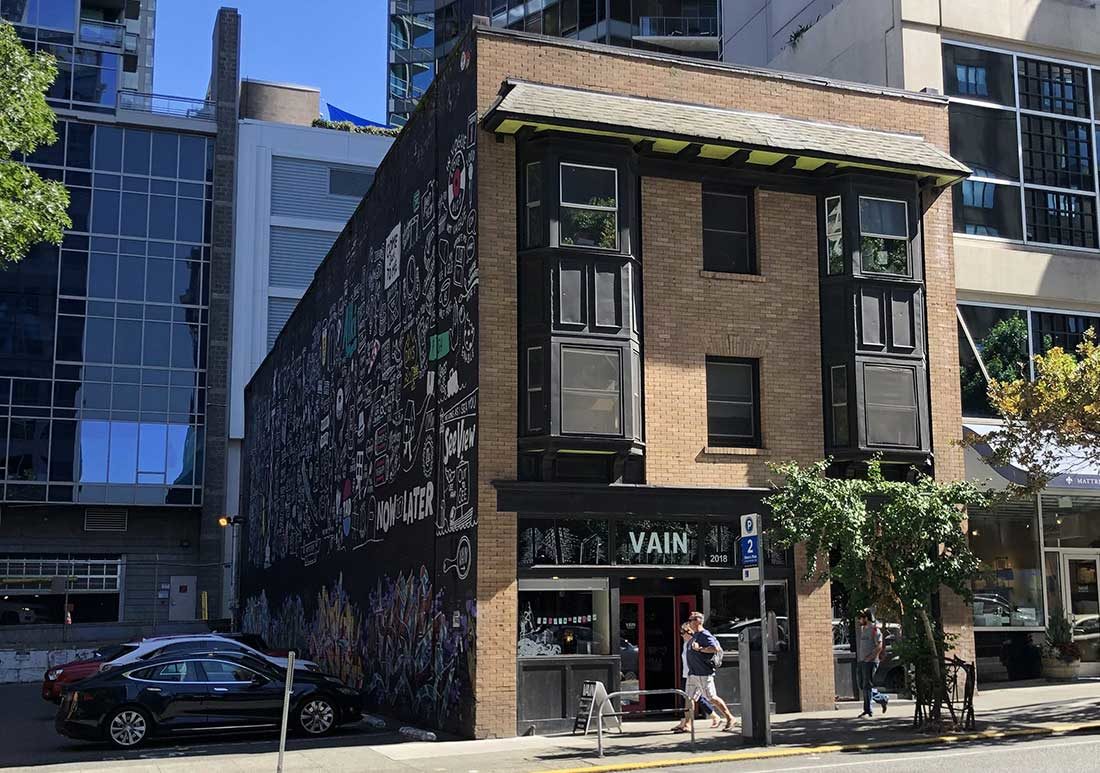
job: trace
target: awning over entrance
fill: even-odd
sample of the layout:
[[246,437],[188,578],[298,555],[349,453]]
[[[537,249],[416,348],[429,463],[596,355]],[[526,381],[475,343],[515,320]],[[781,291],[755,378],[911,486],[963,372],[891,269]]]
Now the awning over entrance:
[[[1100,469],[1094,464],[1083,461],[1084,455],[1074,448],[1059,449],[1059,473],[1047,484],[1047,488],[1072,489],[1087,491],[1100,491]],[[989,470],[994,471],[999,477],[993,479],[994,488],[1004,488],[1007,483],[1026,485],[1027,475],[1023,468],[1013,465],[993,465],[989,461],[993,451],[987,443],[980,441],[965,448],[965,468],[968,479],[989,479]],[[965,439],[984,436],[995,430],[996,426],[973,423],[963,425]]]
[[755,113],[508,80],[504,83],[503,93],[484,118],[486,127],[500,134],[515,134],[526,128],[535,131],[555,130],[624,138],[636,144],[649,142],[654,153],[668,153],[670,158],[694,158],[764,170],[832,173],[840,170],[871,169],[931,178],[937,186],[947,186],[970,175],[971,169],[917,135],[894,133],[790,118],[772,114]]

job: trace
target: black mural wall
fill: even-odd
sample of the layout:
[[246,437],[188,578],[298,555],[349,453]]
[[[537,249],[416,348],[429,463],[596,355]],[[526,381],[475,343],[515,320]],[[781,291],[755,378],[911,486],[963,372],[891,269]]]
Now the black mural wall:
[[478,291],[476,181],[476,102],[471,37],[451,58],[379,169],[373,187],[333,247],[275,345],[247,388],[241,511],[244,515],[241,582],[242,628],[263,634],[271,644],[293,647],[362,690],[368,707],[469,736],[473,730],[476,520],[476,439],[478,408]]

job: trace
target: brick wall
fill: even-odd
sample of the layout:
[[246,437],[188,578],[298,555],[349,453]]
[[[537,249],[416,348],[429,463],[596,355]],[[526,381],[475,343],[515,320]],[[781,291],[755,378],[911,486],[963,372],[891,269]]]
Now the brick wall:
[[478,602],[475,735],[480,738],[516,735],[517,551],[516,513],[497,512],[493,479],[516,480],[517,470],[517,386],[518,372],[516,348],[517,304],[515,229],[515,143],[511,138],[499,144],[492,134],[481,130],[477,152],[479,222],[478,226],[480,366],[479,385],[477,596]]

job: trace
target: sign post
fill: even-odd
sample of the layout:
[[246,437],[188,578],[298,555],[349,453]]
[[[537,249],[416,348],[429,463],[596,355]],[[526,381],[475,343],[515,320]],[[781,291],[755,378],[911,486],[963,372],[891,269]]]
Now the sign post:
[[741,515],[740,553],[742,568],[742,580],[747,581],[756,581],[758,585],[761,652],[761,666],[763,693],[763,710],[762,715],[764,745],[771,746],[770,709],[769,650],[767,614],[764,575],[761,559],[763,548],[763,539],[760,516],[756,514]]
[[292,649],[288,654],[288,660],[281,723],[279,749],[277,767],[277,773],[282,773],[287,732],[288,718],[290,702],[293,684],[295,652]]

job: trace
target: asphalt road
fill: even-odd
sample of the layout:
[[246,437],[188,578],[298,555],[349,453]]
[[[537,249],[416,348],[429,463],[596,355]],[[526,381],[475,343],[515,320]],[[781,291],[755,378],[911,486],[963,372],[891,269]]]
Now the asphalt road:
[[[0,715],[3,719],[3,729],[0,737],[0,768],[114,760],[143,759],[150,760],[211,755],[277,751],[279,737],[275,734],[260,734],[181,739],[153,740],[138,750],[122,752],[108,746],[69,739],[56,733],[54,727],[55,705],[40,698],[40,684],[0,684]],[[337,729],[331,736],[321,739],[288,738],[287,748],[299,750],[350,745],[398,743],[403,739],[395,733],[375,730],[361,723]]]
[[951,749],[931,748],[892,752],[888,751],[851,753],[703,765],[661,769],[676,773],[732,773],[743,771],[757,773],[797,773],[817,771],[832,773],[968,773],[1064,773],[1100,770],[1100,736],[1071,735],[1066,737],[1031,740],[1019,739],[987,743],[973,743]]

